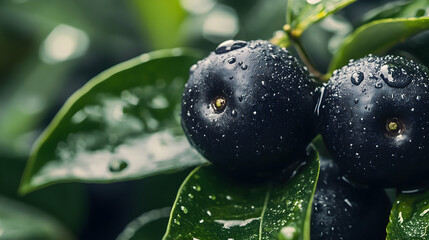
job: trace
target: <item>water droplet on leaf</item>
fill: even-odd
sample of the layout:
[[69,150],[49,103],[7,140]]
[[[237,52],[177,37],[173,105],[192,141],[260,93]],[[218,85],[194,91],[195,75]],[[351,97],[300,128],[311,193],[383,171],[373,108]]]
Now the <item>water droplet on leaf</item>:
[[112,172],[120,172],[127,168],[128,164],[125,160],[121,159],[113,159],[109,164],[109,170]]

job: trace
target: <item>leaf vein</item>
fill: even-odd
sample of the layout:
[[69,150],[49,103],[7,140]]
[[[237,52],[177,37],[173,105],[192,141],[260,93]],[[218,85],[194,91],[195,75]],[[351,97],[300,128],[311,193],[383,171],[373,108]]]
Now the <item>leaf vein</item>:
[[259,231],[259,240],[262,240],[262,228],[264,216],[267,208],[268,202],[272,187],[272,185],[270,184],[267,189],[267,190],[264,201],[263,208],[261,213]]

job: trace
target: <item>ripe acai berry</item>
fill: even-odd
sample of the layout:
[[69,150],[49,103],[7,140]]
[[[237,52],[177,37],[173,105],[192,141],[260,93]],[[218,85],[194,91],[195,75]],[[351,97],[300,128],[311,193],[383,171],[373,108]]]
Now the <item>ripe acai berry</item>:
[[318,181],[314,197],[310,232],[312,240],[379,240],[385,239],[386,235],[385,229],[389,219],[390,205],[389,199],[383,189],[359,189],[354,187],[342,179],[338,167],[332,160],[321,157],[320,175]]
[[183,94],[181,115],[183,128],[191,144],[206,158],[219,166],[229,169],[239,168],[251,172],[286,166],[292,162],[287,158],[296,152],[303,151],[314,135],[313,101],[314,93],[314,87],[306,71],[289,52],[266,41],[252,41],[248,42],[231,40],[223,43],[207,57],[191,67],[189,80]]
[[427,68],[405,58],[392,56],[378,57],[370,55],[357,61],[353,61],[334,73],[323,92],[318,111],[320,115],[321,131],[327,147],[348,179],[365,185],[387,187],[411,188],[429,180],[429,72]]

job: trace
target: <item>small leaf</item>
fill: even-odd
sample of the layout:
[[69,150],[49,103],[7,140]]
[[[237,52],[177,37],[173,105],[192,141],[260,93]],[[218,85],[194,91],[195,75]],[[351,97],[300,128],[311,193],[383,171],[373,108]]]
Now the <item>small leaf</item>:
[[418,33],[429,29],[429,17],[423,17],[419,18],[403,18],[378,20],[364,25],[355,30],[352,34],[347,37],[334,56],[333,60],[331,62],[328,73],[331,74],[336,69],[340,68],[348,63],[350,59],[358,59],[370,53],[379,54],[387,50],[405,39]]
[[287,25],[289,25],[292,36],[298,37],[309,27],[313,24],[334,13],[352,3],[357,0],[289,0],[287,8],[287,17],[286,21]]
[[429,239],[429,191],[411,194],[402,194],[398,195],[391,211],[390,221],[387,227],[387,240],[406,239],[410,240],[425,239]]
[[169,225],[164,239],[203,239],[207,240],[214,239],[277,239],[279,235],[285,237],[292,236],[296,239],[309,239],[311,206],[319,170],[319,163],[316,151],[312,149],[308,163],[293,178],[286,182],[271,181],[257,184],[253,183],[238,182],[218,172],[213,166],[199,167],[192,172],[184,182],[180,189],[170,217]]
[[182,90],[188,75],[189,68],[198,58],[196,53],[188,50],[175,49],[152,52],[122,63],[98,75],[73,95],[66,103],[36,143],[33,150],[19,190],[24,193],[53,183],[74,181],[97,182],[108,182],[140,178],[162,172],[180,169],[205,162],[189,144],[180,127],[180,119],[179,114]]
[[415,0],[409,1],[399,1],[387,2],[383,5],[370,11],[363,16],[363,21],[366,22],[372,21],[385,18],[401,18],[416,17],[420,17],[425,15],[428,16],[428,13],[426,9],[428,6],[428,0]]
[[283,31],[279,31],[281,30],[275,32],[273,37],[270,40],[271,43],[280,47],[285,48],[289,47],[290,45],[290,40],[287,34]]
[[49,240],[63,239],[66,240],[72,238],[68,232],[57,222],[49,216],[33,208],[12,200],[0,196],[0,240],[42,239]]

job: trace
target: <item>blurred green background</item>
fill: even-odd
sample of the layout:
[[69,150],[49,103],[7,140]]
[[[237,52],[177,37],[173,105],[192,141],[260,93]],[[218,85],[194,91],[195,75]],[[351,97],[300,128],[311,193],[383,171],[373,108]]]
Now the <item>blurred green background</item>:
[[[92,184],[60,184],[20,197],[16,192],[32,144],[70,95],[97,74],[116,64],[146,52],[165,48],[184,47],[198,48],[208,52],[227,39],[270,39],[275,31],[281,29],[284,24],[287,0],[128,0],[119,1],[109,0],[40,0],[36,1],[22,0],[2,0],[0,6],[0,196],[30,205],[50,215],[73,236],[79,239],[115,239],[129,222],[147,211],[172,205],[178,188],[188,171],[153,177],[144,180],[102,185]],[[334,16],[327,18],[304,33],[303,42],[316,66],[320,71],[325,71],[335,49],[344,37],[360,24],[365,11],[388,1],[358,1]],[[391,51],[404,54],[413,54],[420,61],[427,63],[427,58],[421,50],[428,37],[427,32],[413,38]],[[160,239],[166,219],[156,227],[152,227],[142,234],[147,239]],[[0,200],[0,208],[6,208],[12,203]],[[7,216],[0,214],[0,222],[5,221]],[[0,230],[0,239],[5,239]],[[22,227],[17,223],[16,228]]]

